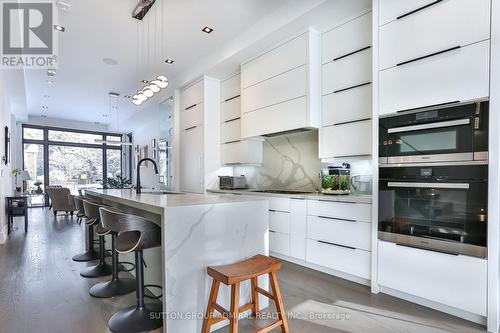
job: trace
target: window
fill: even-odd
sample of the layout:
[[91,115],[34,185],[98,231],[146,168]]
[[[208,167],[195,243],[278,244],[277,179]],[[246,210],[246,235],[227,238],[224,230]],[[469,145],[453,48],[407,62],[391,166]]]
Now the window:
[[[105,177],[113,178],[122,173],[122,147],[120,143],[122,136],[118,134],[114,134],[35,126],[23,125],[24,168],[30,172],[31,180],[26,182],[28,194],[34,196],[43,190],[48,185],[59,185],[69,188],[73,194],[77,194],[79,189],[92,188],[101,188]],[[100,143],[95,140],[105,140],[118,142],[116,144]]]
[[48,135],[48,140],[51,141],[64,142],[75,143],[96,144],[96,140],[102,140],[103,138],[102,134],[96,134],[76,132],[59,130],[49,130]]
[[44,133],[43,129],[33,128],[25,128],[27,127],[23,128],[23,139],[34,140],[43,140],[44,138]]

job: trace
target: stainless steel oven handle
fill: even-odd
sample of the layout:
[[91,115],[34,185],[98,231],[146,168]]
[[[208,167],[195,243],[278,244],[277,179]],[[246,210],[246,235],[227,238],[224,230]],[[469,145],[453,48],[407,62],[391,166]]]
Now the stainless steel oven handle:
[[422,130],[438,128],[448,127],[471,124],[470,123],[471,120],[469,118],[465,119],[462,119],[447,121],[431,123],[426,124],[414,125],[399,127],[392,128],[388,129],[388,133],[396,133]]
[[415,188],[426,188],[449,189],[468,189],[470,188],[470,184],[466,183],[428,183],[406,182],[388,182],[387,185],[389,187]]

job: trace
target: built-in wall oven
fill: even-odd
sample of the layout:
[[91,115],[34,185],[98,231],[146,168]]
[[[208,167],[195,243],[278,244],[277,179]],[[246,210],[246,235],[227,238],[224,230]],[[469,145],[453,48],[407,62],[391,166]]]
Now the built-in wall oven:
[[485,258],[487,254],[488,154],[488,102],[483,102],[395,115],[391,117],[380,119],[380,145],[378,221],[379,239],[392,242],[402,246],[408,246],[452,254],[461,254]]

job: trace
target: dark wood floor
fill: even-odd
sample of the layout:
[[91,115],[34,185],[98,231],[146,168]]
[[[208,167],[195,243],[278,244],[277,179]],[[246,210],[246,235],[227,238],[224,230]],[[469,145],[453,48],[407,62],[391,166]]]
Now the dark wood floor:
[[[89,264],[72,262],[71,257],[83,249],[83,226],[76,225],[76,218],[61,216],[56,219],[45,209],[35,208],[31,210],[29,233],[25,236],[21,220],[17,220],[16,228],[7,244],[0,246],[0,333],[73,333],[108,332],[107,321],[113,313],[135,302],[135,294],[111,299],[96,299],[89,296],[88,289],[99,279],[84,279],[79,276],[80,270]],[[293,316],[300,314],[302,318],[290,319],[291,333],[386,332],[485,332],[484,327],[385,295],[372,295],[367,287],[336,278],[291,264],[285,264],[279,275],[287,311]],[[240,333],[248,333],[263,322],[242,319]],[[318,318],[318,314],[325,314],[325,318]],[[199,333],[195,332],[168,332],[173,333]],[[227,332],[227,328],[217,332]]]

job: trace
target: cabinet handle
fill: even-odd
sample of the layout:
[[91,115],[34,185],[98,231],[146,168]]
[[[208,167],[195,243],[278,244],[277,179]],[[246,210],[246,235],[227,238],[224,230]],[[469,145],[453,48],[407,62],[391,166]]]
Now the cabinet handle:
[[339,89],[340,90],[336,90],[332,93],[337,93],[342,92],[348,90],[354,89],[360,87],[368,85],[369,85],[373,82],[369,81],[371,82],[367,82],[360,84],[345,88]]
[[347,124],[352,123],[360,122],[370,120],[373,118],[364,118],[362,119],[349,121],[337,123],[332,124],[334,125],[334,126]]
[[185,110],[188,110],[192,108],[197,106],[196,102],[195,104],[192,105],[185,108]]
[[197,128],[196,127],[198,126],[191,126],[193,127],[189,127],[184,130],[187,131]]
[[441,54],[446,53],[451,51],[456,50],[461,48],[460,44],[459,46],[452,47],[447,49],[423,56],[406,61],[399,63],[395,66],[400,66],[414,62],[427,58],[435,56]]
[[274,212],[285,213],[289,214],[290,212],[278,210],[273,209],[269,209],[269,212]]
[[337,220],[349,222],[355,222],[353,223],[357,222],[356,220],[341,218],[329,217],[325,216],[318,216],[318,218],[323,219],[333,220]]
[[402,15],[399,16],[395,19],[398,20],[408,16],[416,13],[427,8],[435,5],[443,1],[441,0],[437,0],[433,2],[418,8]]
[[225,142],[222,144],[228,144],[240,142],[240,140],[235,140],[231,141]]
[[224,121],[224,123],[227,123],[235,121],[241,119],[241,117],[236,117],[238,118],[235,118]]
[[321,243],[334,246],[345,248],[353,250],[356,250],[356,248],[354,247],[347,246],[334,243],[318,240],[319,243]]
[[430,249],[422,247],[406,244],[394,243],[398,246],[406,247],[416,249],[423,250],[440,253],[450,255],[457,256],[460,254],[458,253],[451,252],[440,250],[434,249]]
[[356,155],[343,155],[333,156],[336,158],[345,158],[362,157],[370,157],[373,155],[369,154],[356,154],[358,155],[354,154]]
[[269,232],[274,233],[276,232],[272,230],[268,230],[270,231]]
[[352,55],[363,51],[371,48],[371,46],[367,46],[362,48],[346,54],[333,59],[333,61],[337,61],[344,58]]
[[231,97],[223,101],[226,102],[227,102],[237,98],[241,96],[239,93],[238,95]]
[[397,111],[395,112],[400,113],[408,111],[414,111],[419,110],[423,111],[425,109],[429,109],[429,110],[449,105],[450,106],[457,104],[460,104],[460,101],[456,100],[458,101],[454,101],[441,103],[429,105],[416,108],[405,109]]
[[330,202],[328,203],[333,202],[341,203],[354,204],[358,204],[358,202],[346,201],[342,200],[342,201],[333,200],[319,199],[318,200],[318,201],[323,202]]

